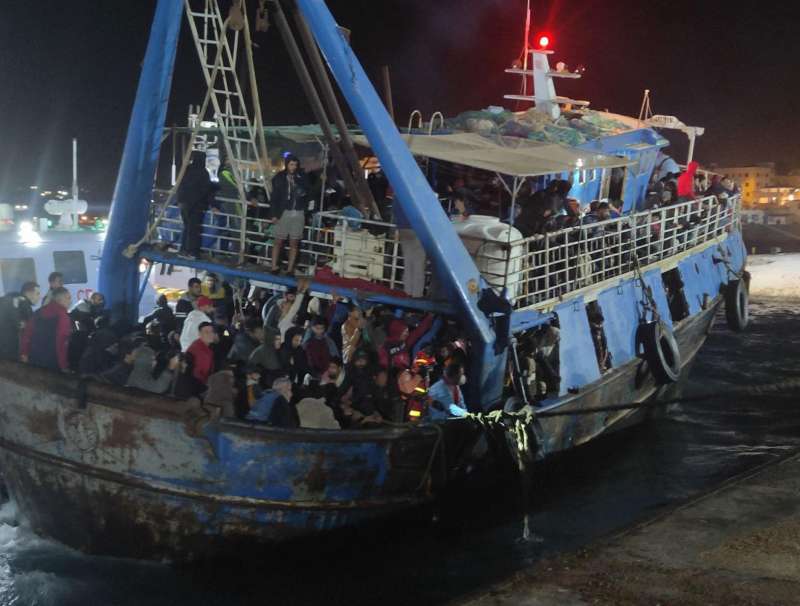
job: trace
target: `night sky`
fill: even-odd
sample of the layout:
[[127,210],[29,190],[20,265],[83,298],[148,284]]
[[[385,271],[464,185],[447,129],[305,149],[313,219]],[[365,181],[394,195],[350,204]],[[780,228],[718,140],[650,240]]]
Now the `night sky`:
[[[534,0],[534,31],[550,32],[556,54],[553,60],[588,67],[583,80],[557,84],[561,94],[592,100],[592,108],[637,115],[644,88],[652,89],[654,112],[676,115],[688,124],[706,126],[707,133],[698,143],[697,156],[702,162],[739,163],[776,160],[783,169],[800,165],[798,80],[800,3],[706,0],[594,1]],[[70,183],[70,137],[79,137],[81,186],[90,188],[93,201],[110,200],[156,0],[117,1],[83,0],[48,2],[8,2],[0,24],[0,196],[21,185]],[[502,72],[521,52],[525,0],[329,0],[329,5],[341,24],[353,30],[352,44],[369,74],[377,81],[382,63],[390,64],[398,121],[404,125],[412,108],[420,108],[426,117],[438,109],[449,115],[502,102],[502,94],[518,90],[519,79]],[[291,71],[275,27],[257,36],[256,60],[266,123],[277,124],[313,122],[311,112]],[[184,124],[188,104],[201,102],[204,94],[199,67],[185,23],[176,68],[168,122]]]

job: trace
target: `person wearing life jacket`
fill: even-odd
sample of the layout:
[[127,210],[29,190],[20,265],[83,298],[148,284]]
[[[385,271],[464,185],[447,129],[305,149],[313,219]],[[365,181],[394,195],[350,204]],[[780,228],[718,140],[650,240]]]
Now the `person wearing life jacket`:
[[0,357],[18,362],[20,349],[20,335],[22,330],[34,314],[33,307],[39,302],[41,295],[39,285],[34,282],[27,282],[22,285],[21,291],[10,293],[0,299]]
[[34,365],[64,372],[69,371],[68,345],[72,329],[72,322],[67,311],[71,302],[71,296],[67,288],[62,287],[51,290],[51,302],[38,310],[27,324],[22,334],[20,357],[22,361],[29,362]]
[[280,377],[273,382],[272,388],[266,391],[255,403],[245,418],[249,421],[256,423],[285,428],[296,428],[301,426],[296,408],[291,402],[292,398],[292,383],[288,377]]
[[427,409],[427,419],[431,421],[442,421],[454,417],[464,417],[468,413],[461,388],[466,382],[463,366],[459,363],[451,363],[445,369],[442,379],[431,386],[428,392],[430,403]]
[[388,369],[402,370],[407,369],[411,366],[411,352],[414,346],[419,340],[430,328],[434,320],[433,314],[427,314],[414,331],[410,332],[409,328],[405,321],[396,318],[390,322],[387,337],[379,351],[379,362],[382,367]]

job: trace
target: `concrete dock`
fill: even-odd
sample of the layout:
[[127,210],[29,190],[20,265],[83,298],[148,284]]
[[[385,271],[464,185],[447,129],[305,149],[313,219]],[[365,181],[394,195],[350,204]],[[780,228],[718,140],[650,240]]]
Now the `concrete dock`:
[[715,490],[648,521],[575,553],[544,561],[501,584],[458,603],[471,606],[573,606],[593,604],[622,605],[721,605],[776,606],[800,604],[800,453],[732,480]]

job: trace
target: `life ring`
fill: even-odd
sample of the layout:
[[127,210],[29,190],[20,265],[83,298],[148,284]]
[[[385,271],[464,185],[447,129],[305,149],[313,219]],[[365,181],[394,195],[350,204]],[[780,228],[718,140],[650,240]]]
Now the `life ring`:
[[747,276],[743,276],[743,279],[729,281],[725,291],[725,306],[726,318],[729,328],[737,332],[743,331],[749,323],[749,292]]
[[673,383],[678,381],[681,368],[681,357],[677,342],[670,328],[661,321],[646,322],[640,326],[638,339],[643,351],[644,357],[653,376],[660,383]]

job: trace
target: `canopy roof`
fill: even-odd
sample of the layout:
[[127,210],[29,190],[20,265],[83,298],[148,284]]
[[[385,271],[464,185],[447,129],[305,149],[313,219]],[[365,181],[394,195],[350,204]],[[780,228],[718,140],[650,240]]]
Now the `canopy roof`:
[[[426,157],[516,177],[529,177],[567,172],[577,169],[611,168],[627,166],[634,162],[626,158],[595,153],[552,143],[546,143],[513,137],[488,137],[475,133],[459,133],[442,135],[402,135],[414,156]],[[353,139],[356,144],[369,147],[368,139],[356,135]]]

